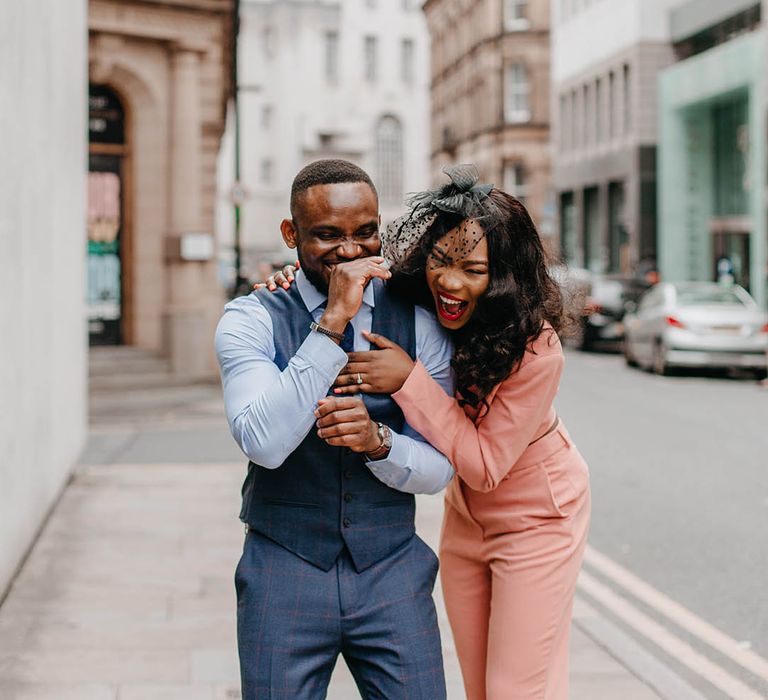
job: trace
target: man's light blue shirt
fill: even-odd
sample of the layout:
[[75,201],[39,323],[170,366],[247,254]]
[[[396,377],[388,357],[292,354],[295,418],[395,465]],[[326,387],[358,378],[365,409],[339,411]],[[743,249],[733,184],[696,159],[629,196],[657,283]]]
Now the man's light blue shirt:
[[[274,362],[275,350],[272,319],[258,298],[264,291],[238,298],[227,304],[216,333],[216,350],[221,371],[226,412],[232,434],[246,456],[255,463],[268,468],[278,468],[315,426],[314,411],[348,361],[347,355],[334,341],[320,333],[311,331],[282,373]],[[443,489],[454,474],[449,461],[406,424],[401,434],[393,433],[393,444],[387,459],[366,462],[372,473],[385,484],[398,490],[413,493],[435,493]],[[450,363],[452,348],[450,340],[433,315],[418,305],[415,310],[415,332],[416,356],[447,393],[453,393]],[[352,321],[355,351],[369,350],[371,346],[361,333],[370,331],[375,303],[373,286],[369,284],[364,291],[362,307]],[[295,283],[305,305],[317,322],[321,318],[327,296],[315,288],[300,270],[295,275]]]

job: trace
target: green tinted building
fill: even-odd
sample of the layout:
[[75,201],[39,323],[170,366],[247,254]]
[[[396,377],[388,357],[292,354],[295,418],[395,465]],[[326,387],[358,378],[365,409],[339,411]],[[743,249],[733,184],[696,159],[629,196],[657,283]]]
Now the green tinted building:
[[741,0],[693,0],[671,14],[672,38],[679,61],[659,74],[658,225],[659,270],[664,280],[716,280],[719,263],[729,265],[736,280],[749,290],[762,306],[766,306],[766,272],[768,268],[768,237],[766,233],[766,112],[765,108],[766,30],[760,16],[760,3]]

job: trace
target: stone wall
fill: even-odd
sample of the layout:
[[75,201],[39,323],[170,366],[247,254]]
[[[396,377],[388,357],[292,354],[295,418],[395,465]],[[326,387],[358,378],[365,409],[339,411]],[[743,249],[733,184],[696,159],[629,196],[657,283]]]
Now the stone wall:
[[34,3],[14,2],[0,4],[0,250],[0,490],[0,592],[1,596],[66,481],[81,449],[86,431],[86,374],[87,342],[85,316],[85,198],[87,87],[86,64],[87,0],[38,0]]

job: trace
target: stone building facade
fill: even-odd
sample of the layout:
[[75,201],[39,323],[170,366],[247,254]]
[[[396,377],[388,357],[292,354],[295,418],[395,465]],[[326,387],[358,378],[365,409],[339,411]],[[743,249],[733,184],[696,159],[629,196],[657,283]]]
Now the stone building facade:
[[657,248],[656,148],[657,142],[657,78],[660,71],[675,59],[669,39],[668,10],[686,0],[552,0],[553,179],[557,198],[559,238],[563,257],[571,264],[599,272],[629,273],[656,264]]
[[553,206],[550,183],[550,47],[549,43],[550,11],[549,0],[478,0],[474,2],[459,0],[427,0],[424,5],[432,45],[431,118],[431,160],[433,181],[440,182],[440,170],[448,163],[476,163],[483,179],[494,183],[524,201],[545,237],[553,232]]
[[[245,195],[241,206],[242,275],[260,279],[260,272],[274,264],[294,259],[282,241],[278,224],[287,216],[292,179],[305,164],[321,158],[343,158],[358,164],[370,174],[378,189],[383,225],[403,211],[405,194],[428,186],[429,134],[428,73],[428,36],[418,0],[325,0],[319,3],[302,0],[242,0],[238,60],[239,139],[241,192]],[[235,125],[230,123],[221,158],[218,229],[224,253],[232,248],[234,223],[231,198],[234,182]],[[233,271],[233,258],[223,255],[223,264]]]
[[230,67],[233,0],[89,0],[90,145],[89,149],[88,214],[89,324],[93,343],[127,343],[167,354],[176,373],[192,377],[210,374],[214,369],[210,340],[224,299],[217,279],[214,228],[217,156],[225,123],[226,103],[231,92]]
[[659,257],[661,277],[668,280],[719,280],[724,273],[748,290],[764,308],[768,303],[768,117],[766,113],[765,80],[767,21],[759,0],[735,0],[727,5],[713,0],[690,0],[669,12],[669,23],[676,61],[660,73],[658,81],[659,127]]

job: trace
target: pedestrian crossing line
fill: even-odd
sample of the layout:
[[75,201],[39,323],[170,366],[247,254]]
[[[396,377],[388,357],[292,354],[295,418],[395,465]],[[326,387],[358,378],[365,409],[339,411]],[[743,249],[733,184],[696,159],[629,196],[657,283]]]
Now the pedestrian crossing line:
[[768,682],[768,661],[754,652],[741,646],[737,641],[690,611],[641,579],[602,553],[588,546],[584,558],[584,562],[628,592],[633,596],[664,616],[724,656],[762,680]]
[[582,569],[579,580],[578,587],[581,593],[596,601],[643,636],[667,653],[678,662],[685,666],[723,692],[732,700],[764,700],[763,696],[759,694],[721,667],[695,650],[691,646],[627,601],[607,586]]

